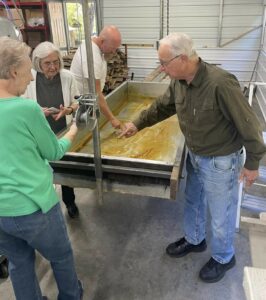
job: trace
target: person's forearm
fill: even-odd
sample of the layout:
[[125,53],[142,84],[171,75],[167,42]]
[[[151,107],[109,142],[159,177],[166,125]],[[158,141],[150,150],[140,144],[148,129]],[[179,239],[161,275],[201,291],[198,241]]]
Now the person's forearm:
[[78,103],[73,103],[69,106],[72,107],[74,112],[78,109],[79,105]]
[[97,96],[98,94],[98,99],[99,107],[101,112],[111,124],[112,127],[117,129],[122,127],[120,126],[122,126],[120,121],[115,117],[108,106],[108,105],[104,96],[102,93],[100,80],[96,79],[95,81]]
[[67,115],[69,115],[73,113],[73,112],[77,112],[75,111],[77,110],[79,105],[77,104],[79,103],[73,103],[65,109],[67,109]]
[[72,143],[76,135],[78,130],[76,126],[76,124],[72,124],[69,130],[64,136],[64,138],[68,139],[71,143]]
[[101,113],[107,118],[110,122],[115,119],[114,115],[113,114],[108,106],[108,105],[105,99],[103,94],[101,93],[98,94],[99,98],[99,105]]
[[73,133],[69,131],[70,132],[67,132],[64,136],[64,138],[66,138],[72,143],[76,134]]

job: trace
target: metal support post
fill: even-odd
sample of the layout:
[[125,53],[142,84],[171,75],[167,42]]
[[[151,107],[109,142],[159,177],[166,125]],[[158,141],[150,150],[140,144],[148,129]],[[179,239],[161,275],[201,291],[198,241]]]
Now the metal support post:
[[[89,90],[91,94],[96,95],[95,81],[93,59],[93,55],[91,41],[92,23],[91,25],[90,11],[88,3],[88,0],[82,0],[83,22],[84,26],[85,40],[87,60],[88,74],[89,78],[88,79],[88,84]],[[102,177],[102,173],[101,150],[100,145],[99,122],[98,123],[99,116],[99,109],[97,104],[96,123],[93,132],[94,159],[95,167],[96,185],[98,197],[98,202],[100,205],[103,204],[103,198]],[[97,103],[97,97],[95,97],[96,101]]]

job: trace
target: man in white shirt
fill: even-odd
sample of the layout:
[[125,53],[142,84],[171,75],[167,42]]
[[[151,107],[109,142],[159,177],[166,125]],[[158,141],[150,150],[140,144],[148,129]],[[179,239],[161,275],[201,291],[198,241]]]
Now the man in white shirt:
[[[114,55],[121,44],[121,35],[118,29],[114,25],[109,25],[104,27],[98,36],[92,37],[92,47],[94,66],[95,83],[96,87],[96,92],[99,98],[99,104],[100,110],[111,124],[115,128],[121,128],[121,124],[119,120],[114,116],[109,107],[102,92],[104,87],[107,73],[107,60]],[[80,94],[88,93],[88,80],[87,59],[85,41],[83,41],[81,45],[76,52],[73,58],[70,70],[74,75],[77,82],[77,86]]]

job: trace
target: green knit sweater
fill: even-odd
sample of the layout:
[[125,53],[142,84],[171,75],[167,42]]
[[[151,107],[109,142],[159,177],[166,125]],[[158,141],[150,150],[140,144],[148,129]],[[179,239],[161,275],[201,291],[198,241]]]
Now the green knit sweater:
[[53,175],[51,167],[49,165],[48,160],[59,160],[70,147],[70,141],[64,138],[58,139],[50,128],[40,107],[35,101],[18,97],[12,98],[4,98],[0,99],[0,216],[18,216],[30,214],[40,209],[44,213],[48,211],[58,202],[58,198],[53,186]]

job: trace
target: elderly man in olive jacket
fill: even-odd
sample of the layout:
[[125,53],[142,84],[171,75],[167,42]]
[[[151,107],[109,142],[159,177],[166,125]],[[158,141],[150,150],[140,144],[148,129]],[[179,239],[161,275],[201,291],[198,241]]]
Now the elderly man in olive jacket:
[[[176,113],[184,136],[188,152],[186,164],[187,172],[187,180],[185,192],[184,223],[184,236],[175,242],[168,245],[165,252],[172,257],[182,257],[192,252],[203,252],[207,246],[205,238],[206,234],[206,216],[208,207],[211,219],[211,259],[200,269],[199,278],[205,282],[217,282],[225,275],[226,271],[235,265],[234,237],[238,197],[238,180],[244,180],[247,187],[257,179],[259,162],[266,151],[258,119],[242,94],[238,81],[235,76],[215,66],[209,64],[201,60],[193,48],[193,43],[190,37],[182,33],[172,33],[160,41],[158,53],[162,71],[168,74],[172,80],[166,93],[160,97],[146,110],[141,112],[138,118],[132,122],[126,123],[121,136],[130,137],[145,127],[154,125]],[[246,150],[246,160],[244,161],[243,145]]]

